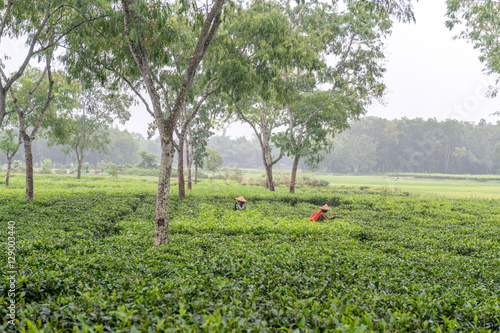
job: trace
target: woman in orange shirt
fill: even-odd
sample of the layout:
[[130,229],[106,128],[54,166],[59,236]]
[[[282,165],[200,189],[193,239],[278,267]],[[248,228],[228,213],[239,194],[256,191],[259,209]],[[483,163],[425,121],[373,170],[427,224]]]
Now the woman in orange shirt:
[[320,207],[320,210],[315,212],[310,216],[309,221],[316,221],[321,222],[325,220],[331,220],[336,218],[335,216],[331,217],[327,217],[326,214],[327,212],[332,210],[331,207],[330,209],[326,203],[324,206]]

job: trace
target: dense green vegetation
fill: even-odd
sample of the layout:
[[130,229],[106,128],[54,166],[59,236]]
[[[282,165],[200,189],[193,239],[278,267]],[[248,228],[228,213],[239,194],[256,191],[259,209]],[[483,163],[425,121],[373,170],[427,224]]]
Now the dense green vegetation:
[[[380,118],[368,117],[351,124],[351,129],[337,135],[332,144],[333,150],[319,165],[319,171],[333,173],[353,173],[356,165],[359,173],[410,173],[476,174],[500,174],[500,124],[475,124],[450,120],[443,122],[433,120],[413,119],[389,120]],[[147,140],[140,134],[112,129],[106,155],[102,153],[90,152],[87,159],[93,167],[102,161],[123,164],[136,164],[140,162],[139,151],[146,150],[159,155],[159,141]],[[261,151],[257,140],[243,137],[232,139],[227,136],[213,136],[207,146],[216,150],[223,156],[225,166],[244,168],[262,168]],[[50,158],[56,166],[75,164],[75,157],[64,155],[61,150],[61,146],[48,147],[44,140],[34,141],[33,148],[36,164],[40,166],[44,158]],[[277,167],[289,169],[292,165],[293,159],[286,157],[278,162]],[[363,144],[362,136],[367,141],[374,145],[364,144],[357,155],[352,148],[359,144]],[[0,154],[0,164],[6,163],[5,155]],[[22,157],[22,149],[17,158]],[[304,170],[308,168],[301,165]]]
[[[497,331],[500,327],[500,229],[498,200],[421,198],[397,191],[351,188],[299,188],[294,196],[281,187],[273,194],[261,187],[239,185],[233,182],[203,180],[182,202],[172,197],[170,245],[153,247],[156,180],[86,177],[79,181],[68,176],[37,176],[38,189],[33,202],[24,202],[24,184],[21,177],[13,177],[10,188],[0,185],[0,218],[2,230],[6,230],[8,220],[16,221],[18,273],[18,331],[38,331],[81,332],[188,331],[318,331],[327,330],[343,332],[382,331]],[[327,202],[339,218],[325,223],[313,223],[306,220],[312,211]],[[243,194],[248,201],[247,211],[232,211],[233,198]],[[7,299],[8,282],[3,280],[0,292],[0,302]],[[2,308],[2,327],[6,327],[6,309]],[[7,239],[2,231],[2,243]]]

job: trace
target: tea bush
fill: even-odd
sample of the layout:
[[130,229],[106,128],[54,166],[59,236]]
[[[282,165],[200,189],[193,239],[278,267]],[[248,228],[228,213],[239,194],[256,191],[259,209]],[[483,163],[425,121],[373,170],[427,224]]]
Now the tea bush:
[[[173,187],[170,214],[170,244],[160,247],[153,247],[156,180],[83,176],[81,180],[56,175],[35,177],[37,189],[34,202],[24,203],[22,177],[14,177],[10,188],[0,187],[0,222],[4,231],[9,220],[16,221],[17,243],[18,321],[14,329],[5,322],[8,309],[2,308],[1,330],[36,332],[96,332],[251,331],[259,332],[322,331],[347,332],[382,331],[431,332],[438,331],[498,331],[500,326],[500,220],[499,200],[472,200],[411,197],[404,193],[346,188],[299,188],[293,196],[281,186],[274,194],[260,187],[245,186],[229,181],[206,180],[189,191],[185,200],[179,201]],[[320,223],[308,221],[308,216],[326,202],[338,219]],[[248,201],[246,211],[233,211],[234,198],[242,194]],[[3,280],[0,291],[0,301],[7,302],[8,282]],[[7,257],[3,246],[0,254]],[[3,243],[7,234],[1,233]]]

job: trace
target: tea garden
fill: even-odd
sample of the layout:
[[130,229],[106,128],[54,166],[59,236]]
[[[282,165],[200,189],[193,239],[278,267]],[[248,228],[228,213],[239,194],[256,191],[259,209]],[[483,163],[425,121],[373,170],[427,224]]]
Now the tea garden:
[[[500,330],[500,200],[482,199],[423,198],[397,191],[354,187],[299,188],[293,196],[280,186],[274,194],[258,186],[244,186],[231,181],[205,180],[189,191],[185,200],[177,200],[173,186],[170,216],[170,244],[160,247],[153,247],[156,180],[123,178],[85,177],[79,181],[65,176],[37,176],[34,202],[25,203],[22,177],[14,177],[10,187],[0,187],[1,243],[7,244],[8,221],[15,221],[17,238],[16,247],[16,326],[7,323],[9,280],[2,280],[0,299],[3,305],[0,326],[1,331],[38,332],[185,332],[212,331],[296,332],[311,331],[352,332],[388,331],[409,332],[491,332]],[[337,219],[320,223],[308,221],[309,215],[327,202]],[[247,211],[232,211],[233,198],[242,194],[248,200]],[[7,247],[3,245],[0,251],[6,263]]]

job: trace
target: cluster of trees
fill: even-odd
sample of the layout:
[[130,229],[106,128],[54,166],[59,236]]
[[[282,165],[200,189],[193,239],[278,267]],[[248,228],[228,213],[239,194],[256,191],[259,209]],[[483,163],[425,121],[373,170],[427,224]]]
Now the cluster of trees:
[[[350,128],[328,140],[332,152],[318,154],[319,163],[313,168],[303,162],[300,167],[304,169],[312,169],[332,173],[347,173],[351,174],[364,173],[443,173],[466,174],[500,174],[500,122],[493,124],[481,121],[477,124],[454,120],[438,121],[434,119],[400,119],[390,120],[374,117],[366,117],[350,124]],[[208,146],[217,150],[223,157],[226,166],[242,168],[259,168],[259,141],[255,138],[249,139],[242,137],[234,139],[224,135],[211,137]],[[289,169],[293,166],[293,160],[285,157],[280,162],[280,168]]]
[[[347,128],[350,121],[364,114],[368,105],[375,99],[383,98],[384,49],[383,38],[391,32],[392,20],[414,21],[411,0],[344,1],[342,6],[315,1],[257,0],[246,2],[219,0],[204,1],[122,0],[92,1],[64,0],[7,0],[0,3],[0,43],[7,38],[23,39],[27,46],[27,54],[21,65],[9,74],[0,66],[0,126],[10,133],[9,157],[22,143],[26,162],[26,199],[32,201],[34,189],[32,143],[42,132],[54,143],[67,145],[75,154],[80,169],[88,150],[100,151],[107,140],[102,131],[114,120],[127,121],[132,98],[144,104],[152,120],[151,131],[159,134],[160,158],[155,225],[155,245],[168,243],[168,214],[171,171],[177,154],[179,179],[179,199],[185,197],[184,163],[187,168],[189,190],[191,166],[200,166],[213,125],[230,117],[246,122],[253,128],[261,149],[260,155],[266,171],[266,185],[273,191],[273,168],[285,155],[293,159],[290,192],[294,192],[295,176],[300,160],[315,165],[320,151],[329,150],[329,137]],[[44,64],[42,70],[27,66],[33,58]],[[56,57],[63,68],[53,72]]]
[[[115,127],[111,127],[102,132],[106,138],[102,145],[100,150],[89,150],[85,157],[85,161],[92,166],[97,166],[98,163],[103,162],[107,163],[139,165],[145,168],[150,168],[152,164],[157,166],[159,159],[160,144],[158,140],[149,140],[140,134],[136,133],[130,133],[125,130],[122,131]],[[45,137],[40,137],[32,144],[33,160],[34,164],[40,166],[45,159],[50,159],[53,163],[54,167],[63,167],[67,168],[73,165],[78,165],[76,154],[75,150],[68,150],[68,145],[58,145],[52,144],[50,139]],[[18,160],[25,164],[24,150],[22,145],[13,160]],[[5,154],[0,154],[0,165],[8,162]],[[142,156],[146,153],[154,155],[153,163],[150,156]],[[0,137],[0,143],[7,142]],[[0,153],[2,149],[0,145]],[[5,131],[0,133],[5,134]]]
[[434,119],[424,120],[420,118],[412,119],[389,120],[385,119],[368,117],[351,125],[351,129],[340,134],[331,141],[334,149],[330,154],[324,155],[325,159],[319,166],[320,170],[329,172],[348,173],[368,172],[385,173],[409,172],[428,173],[485,174],[500,174],[500,121],[495,124],[487,123],[483,120],[477,124],[452,120],[439,122]]

